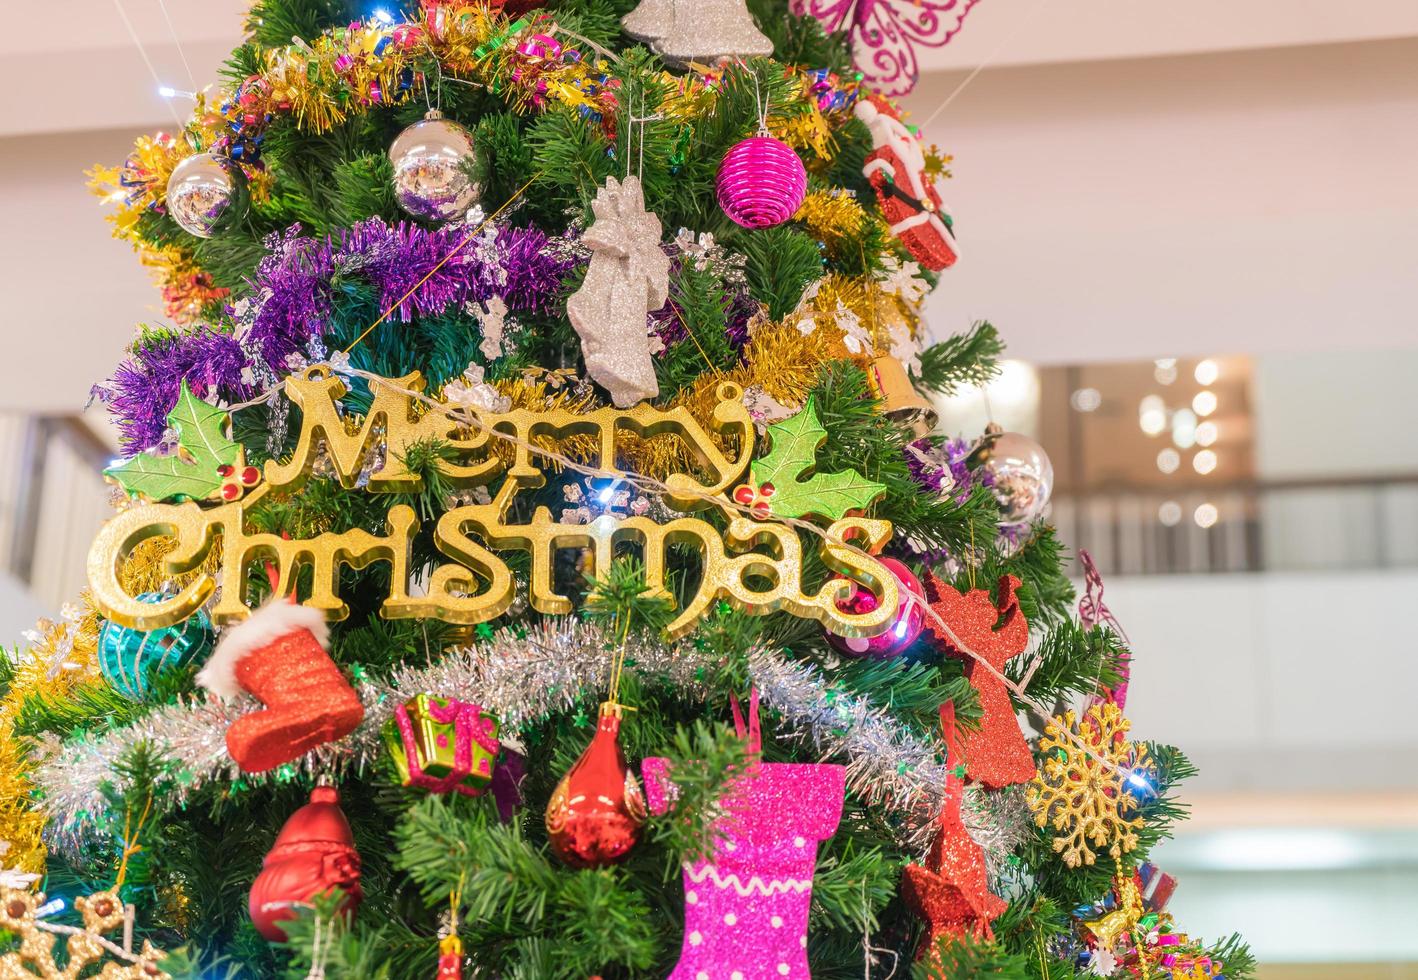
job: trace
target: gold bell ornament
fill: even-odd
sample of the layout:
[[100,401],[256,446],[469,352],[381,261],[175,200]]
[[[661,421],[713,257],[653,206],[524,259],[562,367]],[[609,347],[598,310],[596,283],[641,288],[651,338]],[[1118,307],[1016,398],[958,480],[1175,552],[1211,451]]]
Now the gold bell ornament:
[[927,435],[937,427],[939,417],[935,407],[915,389],[903,364],[895,357],[889,354],[883,354],[874,358],[871,364],[870,376],[879,396],[884,404],[884,415],[897,424],[911,429],[918,438]]

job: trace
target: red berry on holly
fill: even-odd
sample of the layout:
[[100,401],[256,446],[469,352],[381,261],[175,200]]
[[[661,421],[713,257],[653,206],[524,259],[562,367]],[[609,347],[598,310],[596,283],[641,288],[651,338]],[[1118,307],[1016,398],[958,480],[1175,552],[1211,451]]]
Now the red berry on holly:
[[735,490],[733,495],[736,502],[743,505],[748,505],[753,501],[755,494],[753,488],[745,484],[740,486]]
[[224,499],[230,501],[235,500],[242,495],[242,489],[239,484],[233,482],[223,483],[221,490],[221,495]]
[[241,477],[241,483],[248,487],[253,486],[260,480],[260,470],[254,466],[247,466],[242,470]]
[[234,471],[234,466],[227,464],[223,464],[218,467],[217,470],[218,475],[225,478],[232,475]]
[[760,495],[765,498],[770,497],[774,494],[775,490],[773,484],[765,482],[760,488]]

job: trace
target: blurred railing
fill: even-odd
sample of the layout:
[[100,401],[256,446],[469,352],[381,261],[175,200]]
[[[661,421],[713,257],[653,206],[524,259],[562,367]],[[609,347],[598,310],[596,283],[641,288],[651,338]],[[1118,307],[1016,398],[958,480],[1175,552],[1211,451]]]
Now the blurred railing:
[[1235,483],[1179,492],[1160,492],[1153,488],[1114,487],[1078,495],[1058,495],[1053,503],[1052,519],[1068,546],[1088,549],[1104,574],[1133,575],[1418,567],[1418,475],[1380,477]]
[[110,449],[74,415],[41,416],[0,412],[0,569],[28,588],[34,597],[48,609],[56,612],[61,604],[74,598],[86,581],[85,561],[89,545],[100,524],[112,514],[101,472],[110,460]]

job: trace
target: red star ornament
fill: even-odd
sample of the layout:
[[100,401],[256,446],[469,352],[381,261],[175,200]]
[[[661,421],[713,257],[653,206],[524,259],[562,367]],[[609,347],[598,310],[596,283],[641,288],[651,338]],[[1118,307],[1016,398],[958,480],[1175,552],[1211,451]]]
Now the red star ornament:
[[928,934],[918,953],[918,959],[928,959],[936,955],[941,939],[951,940],[968,934],[980,939],[993,939],[991,923],[1005,910],[1007,902],[990,892],[983,851],[968,832],[961,817],[964,781],[959,772],[961,752],[955,730],[953,702],[948,702],[939,709],[947,750],[947,761],[953,767],[947,772],[945,797],[939,820],[940,830],[924,866],[908,865],[903,872],[903,894],[908,905],[927,922]]
[[991,599],[987,590],[975,589],[963,595],[931,573],[928,580],[930,595],[936,597],[930,608],[953,630],[959,641],[989,664],[989,668],[955,646],[936,621],[930,620],[930,629],[946,648],[948,654],[965,660],[964,674],[976,692],[983,713],[979,729],[964,735],[964,755],[967,777],[991,789],[1028,782],[1037,774],[1034,759],[1020,728],[1005,682],[994,671],[1002,672],[1007,660],[1027,649],[1028,623],[1020,610],[1015,592],[1021,581],[1012,575],[1000,579],[998,607]]

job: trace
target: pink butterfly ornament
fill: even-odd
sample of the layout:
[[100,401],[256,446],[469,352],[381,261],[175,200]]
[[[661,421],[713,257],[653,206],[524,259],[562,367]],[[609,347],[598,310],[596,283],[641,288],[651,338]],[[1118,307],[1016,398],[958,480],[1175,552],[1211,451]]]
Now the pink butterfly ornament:
[[961,28],[964,18],[979,0],[792,0],[791,9],[796,15],[816,17],[828,32],[847,31],[851,42],[854,65],[868,83],[885,96],[902,96],[913,90],[919,74],[916,46],[943,47]]

